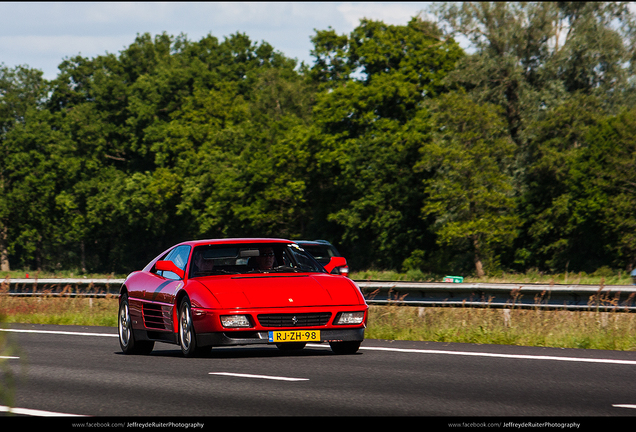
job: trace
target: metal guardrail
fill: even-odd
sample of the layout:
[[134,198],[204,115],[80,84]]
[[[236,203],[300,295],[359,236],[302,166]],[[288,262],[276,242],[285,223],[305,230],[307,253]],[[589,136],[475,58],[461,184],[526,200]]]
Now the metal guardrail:
[[636,286],[564,285],[470,283],[429,283],[356,281],[369,304],[388,304],[418,306],[467,307],[565,309],[569,310],[632,311],[636,310]]
[[17,296],[37,296],[48,295],[69,296],[103,297],[119,294],[119,290],[125,279],[63,279],[59,278],[45,279],[24,278],[20,279],[6,279],[0,282],[0,293]]
[[[636,311],[636,285],[615,286],[585,285],[504,284],[482,283],[437,283],[381,281],[362,281],[356,280],[356,284],[360,287],[368,303],[376,305],[400,305],[430,307],[475,307],[563,309],[569,310]],[[0,293],[18,296],[34,296],[49,295],[99,297],[117,295],[124,279],[5,279],[1,284]]]

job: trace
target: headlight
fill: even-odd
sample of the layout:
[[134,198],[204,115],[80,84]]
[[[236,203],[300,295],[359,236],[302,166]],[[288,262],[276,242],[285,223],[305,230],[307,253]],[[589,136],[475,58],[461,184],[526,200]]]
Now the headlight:
[[361,324],[364,319],[364,312],[341,312],[334,322],[335,325],[352,325]]
[[247,316],[245,315],[226,315],[220,317],[221,323],[224,327],[250,327],[252,326]]

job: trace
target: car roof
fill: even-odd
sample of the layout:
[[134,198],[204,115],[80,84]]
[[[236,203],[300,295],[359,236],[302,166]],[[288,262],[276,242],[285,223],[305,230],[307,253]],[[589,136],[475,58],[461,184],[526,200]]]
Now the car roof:
[[178,244],[177,246],[182,245],[198,246],[203,245],[226,244],[251,243],[280,243],[284,244],[295,243],[289,240],[277,238],[225,238],[223,239],[212,239],[196,240],[186,241]]

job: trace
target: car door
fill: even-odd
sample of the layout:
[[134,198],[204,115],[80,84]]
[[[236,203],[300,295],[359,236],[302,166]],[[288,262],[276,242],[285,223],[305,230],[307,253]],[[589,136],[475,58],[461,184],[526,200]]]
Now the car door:
[[[172,330],[172,315],[175,297],[179,289],[183,286],[183,282],[179,276],[172,272],[168,271],[159,271],[153,270],[154,281],[147,289],[144,293],[143,318],[145,327],[149,329],[164,330]],[[189,258],[191,246],[186,245],[175,247],[163,260],[171,261],[180,269],[185,270]]]

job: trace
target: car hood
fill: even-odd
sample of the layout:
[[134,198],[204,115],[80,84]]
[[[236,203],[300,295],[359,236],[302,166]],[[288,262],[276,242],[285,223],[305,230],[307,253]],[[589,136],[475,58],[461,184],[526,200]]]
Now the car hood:
[[303,274],[301,275],[246,275],[230,277],[219,277],[197,278],[198,282],[204,285],[213,295],[223,308],[266,308],[289,307],[347,305],[360,304],[363,300],[358,288],[352,281],[344,277],[321,274],[311,275]]

